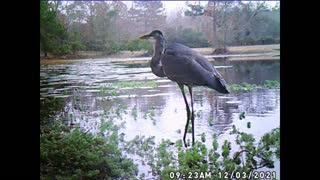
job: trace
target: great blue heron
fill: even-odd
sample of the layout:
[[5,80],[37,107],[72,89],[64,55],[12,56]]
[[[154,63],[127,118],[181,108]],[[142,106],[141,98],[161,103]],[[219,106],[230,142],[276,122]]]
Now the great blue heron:
[[[165,49],[164,44],[164,37],[161,31],[155,30],[150,33],[140,37],[140,39],[149,39],[153,46],[153,56],[150,64],[152,71],[156,76],[161,77],[166,77],[171,80],[177,83],[182,93],[186,106],[187,116],[187,120],[184,133],[183,139],[185,147],[187,147],[185,139],[189,124],[189,120],[191,119],[192,127],[192,143],[194,146],[194,114],[192,88],[194,86],[206,86],[210,88],[214,89],[219,92],[225,94],[229,93],[226,82],[210,62],[203,56],[199,53],[193,50],[188,47],[178,43],[169,44]],[[191,115],[190,110],[184,90],[184,84],[188,87],[190,93],[191,105]]]

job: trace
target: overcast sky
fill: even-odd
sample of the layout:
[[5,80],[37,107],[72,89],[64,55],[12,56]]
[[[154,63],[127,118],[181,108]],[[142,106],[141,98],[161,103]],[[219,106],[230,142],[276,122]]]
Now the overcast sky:
[[[180,9],[184,9],[188,6],[186,6],[186,1],[162,1],[163,4],[166,10],[167,15],[171,14],[171,13],[176,11]],[[267,1],[265,2],[271,6],[275,6],[278,1]],[[130,6],[127,7],[131,7],[131,4],[134,2],[132,1],[125,1],[123,2]],[[189,3],[197,3],[200,1],[189,1]],[[200,3],[206,4],[208,2],[206,1],[201,1]],[[243,1],[244,3],[249,2],[247,1]]]

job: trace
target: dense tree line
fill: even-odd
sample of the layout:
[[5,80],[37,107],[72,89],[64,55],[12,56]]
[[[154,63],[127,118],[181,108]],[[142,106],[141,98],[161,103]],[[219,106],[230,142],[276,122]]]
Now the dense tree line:
[[56,54],[70,54],[81,50],[90,51],[102,51],[108,54],[114,53],[123,50],[151,50],[150,44],[144,41],[137,40],[138,36],[154,29],[160,29],[165,33],[167,42],[179,42],[191,47],[212,47],[239,45],[247,45],[279,43],[280,28],[279,17],[279,6],[273,7],[269,7],[263,2],[252,2],[244,3],[240,1],[227,1],[223,2],[213,1],[191,4],[187,2],[188,9],[177,9],[173,15],[167,17],[163,3],[158,1],[154,2],[135,1],[129,5],[120,1],[111,1],[107,2],[99,1],[40,1],[40,51]]
[[[244,3],[240,1],[210,1],[205,5],[199,4],[188,4],[188,9],[184,12],[185,16],[190,17],[196,21],[192,25],[194,30],[198,32],[204,32],[206,38],[210,44],[215,47],[223,46],[240,45],[270,44],[280,42],[280,13],[279,4],[273,8],[269,7],[265,2],[250,2]],[[191,19],[186,21],[193,22]]]

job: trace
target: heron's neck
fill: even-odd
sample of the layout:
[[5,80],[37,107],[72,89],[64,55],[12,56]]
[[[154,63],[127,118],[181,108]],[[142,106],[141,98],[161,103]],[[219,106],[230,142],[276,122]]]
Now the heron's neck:
[[160,57],[163,52],[164,46],[164,39],[161,37],[154,42],[156,43],[153,43],[153,57]]
[[164,72],[162,68],[162,65],[160,59],[161,61],[161,56],[163,52],[164,46],[164,40],[163,38],[159,38],[161,39],[157,39],[153,44],[152,42],[153,48],[153,56],[151,60],[151,64],[150,64],[152,71],[156,76],[161,77],[165,77],[166,75],[165,76]]

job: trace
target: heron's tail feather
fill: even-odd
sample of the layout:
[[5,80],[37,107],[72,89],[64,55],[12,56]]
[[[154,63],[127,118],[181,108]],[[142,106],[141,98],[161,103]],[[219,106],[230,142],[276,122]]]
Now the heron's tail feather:
[[218,82],[219,83],[217,83],[219,87],[217,91],[221,93],[226,94],[230,93],[230,89],[229,91],[228,86],[224,79],[216,78]]
[[214,89],[219,92],[225,94],[231,93],[230,92],[230,91],[226,82],[222,77],[220,74],[216,74],[216,76],[215,74],[208,85],[210,88]]

